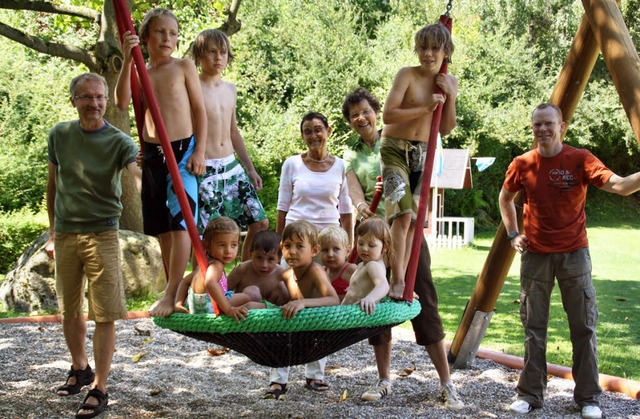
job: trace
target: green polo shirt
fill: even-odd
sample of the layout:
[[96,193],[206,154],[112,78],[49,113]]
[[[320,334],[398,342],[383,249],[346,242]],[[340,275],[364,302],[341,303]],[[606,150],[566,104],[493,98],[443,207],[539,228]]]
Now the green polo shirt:
[[[343,158],[346,164],[346,172],[353,171],[362,187],[365,197],[367,203],[371,203],[375,190],[375,186],[377,182],[377,177],[381,175],[379,152],[380,139],[378,137],[372,149],[360,138],[346,150]],[[377,209],[377,215],[384,219],[385,210],[382,201]]]

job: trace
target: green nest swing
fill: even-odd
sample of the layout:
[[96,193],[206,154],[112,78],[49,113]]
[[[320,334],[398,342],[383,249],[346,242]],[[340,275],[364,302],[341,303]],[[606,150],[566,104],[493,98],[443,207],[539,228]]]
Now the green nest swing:
[[380,333],[387,328],[400,324],[417,316],[421,309],[421,304],[396,301],[386,298],[376,305],[375,313],[368,315],[356,305],[315,307],[302,309],[293,319],[283,319],[281,310],[277,308],[250,310],[247,319],[238,324],[233,318],[208,314],[191,314],[175,313],[168,317],[154,317],[153,321],[157,326],[177,332],[188,337],[225,346],[243,354],[256,363],[271,367],[282,367],[307,363],[318,360],[362,340]]

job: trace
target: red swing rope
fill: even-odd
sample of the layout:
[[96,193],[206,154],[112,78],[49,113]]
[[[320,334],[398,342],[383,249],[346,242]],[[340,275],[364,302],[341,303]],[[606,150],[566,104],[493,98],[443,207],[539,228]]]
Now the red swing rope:
[[[140,150],[143,150],[144,144],[143,136],[144,118],[144,107],[140,90],[138,79],[136,72],[131,72],[131,76],[130,81],[131,85],[132,99],[140,148]],[[124,32],[126,32],[126,21],[124,15],[120,9],[119,3],[115,0],[114,4],[114,8],[116,12],[116,19],[118,27],[119,37],[122,46]]]
[[[375,214],[376,212],[382,196],[382,192],[380,190],[376,189],[372,198],[369,208],[371,212]],[[353,247],[349,256],[348,261],[350,263],[357,263],[358,257],[357,247],[357,243],[354,243]],[[382,176],[378,176],[377,179],[378,182],[382,180]]]
[[[432,121],[425,162],[420,193],[420,197],[417,216],[409,261],[406,273],[403,297],[405,301],[412,302],[413,298],[419,255],[423,238],[423,228],[426,216],[430,191],[430,187],[437,142],[437,136],[439,132],[443,109],[442,105],[438,105],[433,114]],[[452,24],[452,20],[449,15],[451,7],[451,0],[450,0],[445,14],[440,16],[440,22],[451,32]],[[444,60],[438,74],[447,74],[448,68],[448,60]],[[435,93],[444,93],[436,84]]]
[[[142,91],[156,128],[167,166],[180,207],[200,270],[203,275],[207,270],[208,263],[187,198],[176,161],[168,136],[150,81],[140,47],[132,49],[132,54],[136,70],[142,87]],[[125,0],[113,0],[115,11],[119,21],[118,25],[121,38],[127,30],[132,34],[136,33],[131,20],[131,15]],[[143,108],[137,109],[134,104],[134,110],[136,114],[136,121],[142,118],[138,116]],[[212,301],[215,313],[219,315],[219,310],[216,304]],[[141,133],[141,125],[138,125]],[[205,139],[197,139],[203,141]]]

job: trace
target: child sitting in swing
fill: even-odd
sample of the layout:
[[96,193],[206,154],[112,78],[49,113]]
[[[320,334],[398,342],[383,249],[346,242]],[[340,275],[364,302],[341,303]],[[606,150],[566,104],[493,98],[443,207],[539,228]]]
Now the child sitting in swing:
[[357,268],[351,277],[348,290],[341,305],[360,304],[361,309],[368,314],[373,314],[377,303],[389,293],[389,286],[386,273],[386,264],[392,258],[391,239],[390,229],[385,221],[379,218],[370,218],[363,221],[356,230],[357,242],[357,249],[362,262],[358,264]]
[[[339,299],[326,274],[320,264],[314,262],[313,257],[319,253],[319,246],[317,240],[317,228],[312,224],[306,221],[295,221],[288,224],[283,230],[281,246],[284,259],[290,267],[283,273],[283,278],[292,299],[281,308],[283,317],[291,319],[303,308],[336,305],[340,303]],[[326,363],[326,357],[305,365],[305,370],[306,381],[305,388],[316,391],[325,391],[330,388],[324,381],[324,367]],[[264,398],[277,399],[284,399],[286,393],[289,373],[289,367],[271,369],[269,390],[265,393]],[[253,305],[259,303],[249,303]]]
[[206,272],[203,276],[197,266],[192,273],[185,276],[179,286],[175,303],[176,311],[194,314],[214,313],[212,299],[216,303],[222,313],[235,319],[238,323],[246,318],[249,309],[241,306],[250,301],[250,297],[245,294],[228,291],[227,280],[224,269],[226,265],[234,261],[237,257],[239,247],[240,231],[238,226],[232,219],[223,216],[211,220],[207,225],[203,235],[202,243],[207,255],[209,264]]
[[281,237],[273,231],[263,230],[255,234],[250,246],[250,259],[239,264],[231,271],[228,277],[228,285],[230,290],[244,293],[248,295],[252,301],[258,302],[265,300],[276,305],[281,306],[290,300],[289,294],[282,277],[285,270],[279,263],[282,256],[280,247]]
[[339,226],[329,226],[322,229],[318,236],[318,240],[320,248],[321,261],[332,285],[342,302],[349,286],[349,281],[357,266],[347,261],[349,254],[349,237],[345,230]]

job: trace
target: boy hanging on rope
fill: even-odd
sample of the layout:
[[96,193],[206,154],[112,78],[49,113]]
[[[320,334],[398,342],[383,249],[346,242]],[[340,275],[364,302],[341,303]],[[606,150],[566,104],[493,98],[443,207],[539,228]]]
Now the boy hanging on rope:
[[[124,33],[123,48],[124,61],[115,90],[115,103],[121,110],[127,110],[132,96],[130,79],[133,61],[131,51],[141,42],[147,48],[149,59],[147,70],[178,166],[185,191],[194,217],[197,211],[197,181],[195,176],[203,174],[205,169],[204,157],[207,134],[206,114],[196,67],[192,60],[175,58],[171,55],[177,46],[179,28],[177,19],[171,11],[164,9],[153,9],[145,15],[140,28],[140,38],[128,32]],[[168,276],[168,282],[163,296],[149,311],[150,316],[169,316],[174,310],[176,293],[189,261],[191,245],[185,222],[176,197],[155,126],[148,109],[145,113],[143,163],[142,204],[144,233],[159,238],[163,260]]]
[[[201,71],[199,76],[206,109],[208,128],[208,135],[205,152],[206,166],[205,174],[199,177],[198,204],[199,211],[198,223],[202,229],[213,218],[223,215],[230,217],[247,233],[242,249],[242,262],[249,259],[251,244],[256,233],[268,229],[268,219],[256,192],[262,190],[262,180],[254,168],[236,121],[236,106],[237,90],[234,84],[222,80],[222,73],[233,58],[228,37],[221,30],[209,29],[198,34],[192,49],[193,56]],[[237,154],[242,166],[234,156],[234,152]]]
[[[381,170],[383,175],[386,218],[391,224],[391,241],[395,256],[391,261],[391,287],[389,295],[393,298],[402,298],[405,284],[405,274],[408,264],[418,203],[427,144],[429,139],[433,113],[438,105],[442,105],[443,109],[439,132],[442,136],[447,134],[456,126],[456,112],[455,101],[458,91],[458,81],[453,75],[439,74],[442,63],[450,58],[454,48],[450,33],[440,22],[422,27],[415,35],[415,51],[420,62],[419,66],[401,68],[397,74],[383,109],[384,126],[380,141]],[[464,407],[451,382],[443,339],[438,342],[425,346],[435,366],[441,381],[441,393],[448,409],[459,409]],[[435,93],[437,86],[444,93]]]
[[228,277],[228,286],[230,290],[250,295],[252,301],[259,301],[266,300],[279,306],[288,302],[290,297],[282,276],[285,270],[279,263],[282,257],[280,246],[280,236],[273,231],[265,230],[257,233],[252,241],[250,251],[250,260],[241,263],[232,270]]

